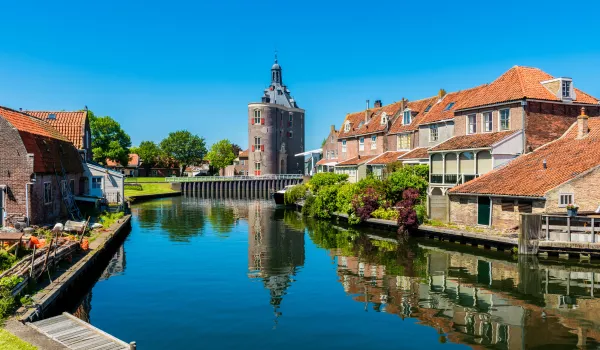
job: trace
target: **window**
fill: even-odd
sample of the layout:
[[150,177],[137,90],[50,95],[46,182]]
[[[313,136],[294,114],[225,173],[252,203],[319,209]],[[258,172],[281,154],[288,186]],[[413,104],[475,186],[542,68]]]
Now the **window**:
[[411,123],[411,119],[412,115],[411,116],[411,111],[407,109],[403,113],[403,124],[406,125],[407,125]]
[[342,150],[341,150],[344,154],[346,151],[347,146],[347,142],[346,140],[342,140]]
[[470,114],[472,115],[468,115],[468,124],[467,133],[469,134],[473,134],[477,132],[477,127],[476,114]]
[[259,110],[254,110],[254,124],[261,124],[261,111]]
[[346,122],[344,128],[345,132],[349,132],[350,130],[350,122]]
[[508,109],[502,109],[504,110],[500,110],[500,119],[499,126],[500,130],[509,130],[510,124],[510,110]]
[[291,112],[290,111],[289,116],[288,126],[291,127],[293,126],[293,113]]
[[293,131],[289,131],[288,133],[288,137],[291,138],[293,137]]
[[240,165],[245,165],[245,160],[241,159],[243,160],[240,160]]
[[439,136],[438,129],[438,125],[434,124],[431,124],[429,130],[429,141],[432,142],[438,141],[438,134]]
[[388,119],[386,114],[384,112],[381,118],[381,125],[385,125],[387,123]]
[[410,138],[409,134],[401,134],[403,135],[399,135],[397,141],[397,149],[400,150],[409,150],[410,148]]
[[424,111],[425,113],[429,111],[431,109],[432,105],[433,104],[429,104]]
[[487,132],[491,132],[493,129],[492,112],[484,112],[483,115],[484,131]]
[[519,200],[518,205],[519,212],[524,213],[532,213],[532,202],[530,201],[520,201]]
[[330,137],[330,143],[334,143],[334,137],[332,134]]
[[[101,177],[93,177],[92,180],[92,189],[101,189],[102,179]],[[153,170],[153,172],[156,172],[156,170]]]
[[372,136],[371,137],[371,149],[373,150],[377,148],[377,137],[378,136],[374,135]]
[[562,96],[567,98],[571,97],[571,81],[565,80],[563,80],[562,83]]
[[455,104],[455,102],[450,102],[444,109],[444,111],[447,111],[451,109]]
[[360,137],[359,142],[359,151],[364,151],[364,137]]
[[254,175],[260,175],[261,173],[261,163],[257,162],[258,163],[255,163],[254,171]]
[[52,186],[50,182],[45,182],[44,185],[44,203],[47,204],[48,204],[52,203],[53,198],[52,193]]
[[566,207],[567,205],[574,204],[574,194],[572,193],[563,193],[559,194],[559,207]]
[[502,200],[501,203],[501,210],[505,212],[514,212],[514,201],[512,200]]

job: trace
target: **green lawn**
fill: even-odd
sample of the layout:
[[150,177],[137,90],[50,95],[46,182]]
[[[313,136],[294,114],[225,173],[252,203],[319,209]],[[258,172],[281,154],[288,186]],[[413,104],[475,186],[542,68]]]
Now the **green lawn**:
[[38,348],[20,339],[7,331],[3,329],[0,329],[0,350],[34,350]]
[[126,183],[150,183],[165,182],[165,177],[126,177],[125,180]]
[[167,183],[143,183],[139,186],[141,186],[141,190],[138,188],[134,188],[126,186],[125,189],[125,197],[131,198],[132,197],[139,197],[151,195],[170,193],[176,193],[180,191],[171,190],[171,184]]

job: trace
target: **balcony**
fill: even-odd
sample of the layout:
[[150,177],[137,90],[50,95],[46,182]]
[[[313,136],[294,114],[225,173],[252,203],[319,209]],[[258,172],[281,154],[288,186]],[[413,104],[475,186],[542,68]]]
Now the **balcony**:
[[472,174],[431,174],[431,184],[437,184],[450,185],[452,186],[465,183],[474,179],[480,175]]
[[431,183],[439,184],[443,184],[444,182],[444,175],[442,174],[431,174]]
[[449,184],[457,184],[458,179],[458,175],[456,174],[448,174],[444,175],[444,183]]

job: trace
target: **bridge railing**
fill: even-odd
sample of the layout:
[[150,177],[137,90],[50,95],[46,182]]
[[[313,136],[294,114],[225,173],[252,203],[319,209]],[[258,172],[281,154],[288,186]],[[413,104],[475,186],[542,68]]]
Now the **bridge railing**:
[[304,178],[302,174],[274,174],[272,175],[267,175],[251,176],[247,175],[243,176],[208,176],[186,177],[166,177],[165,180],[167,182],[177,183],[182,182],[217,182],[232,181],[255,180],[279,180],[300,179]]

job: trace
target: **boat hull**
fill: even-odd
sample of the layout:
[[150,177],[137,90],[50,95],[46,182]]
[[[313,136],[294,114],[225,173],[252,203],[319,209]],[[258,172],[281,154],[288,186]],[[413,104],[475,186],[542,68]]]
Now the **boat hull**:
[[284,195],[286,195],[282,192],[276,192],[273,194],[273,198],[276,204],[278,204],[283,205],[284,203]]

